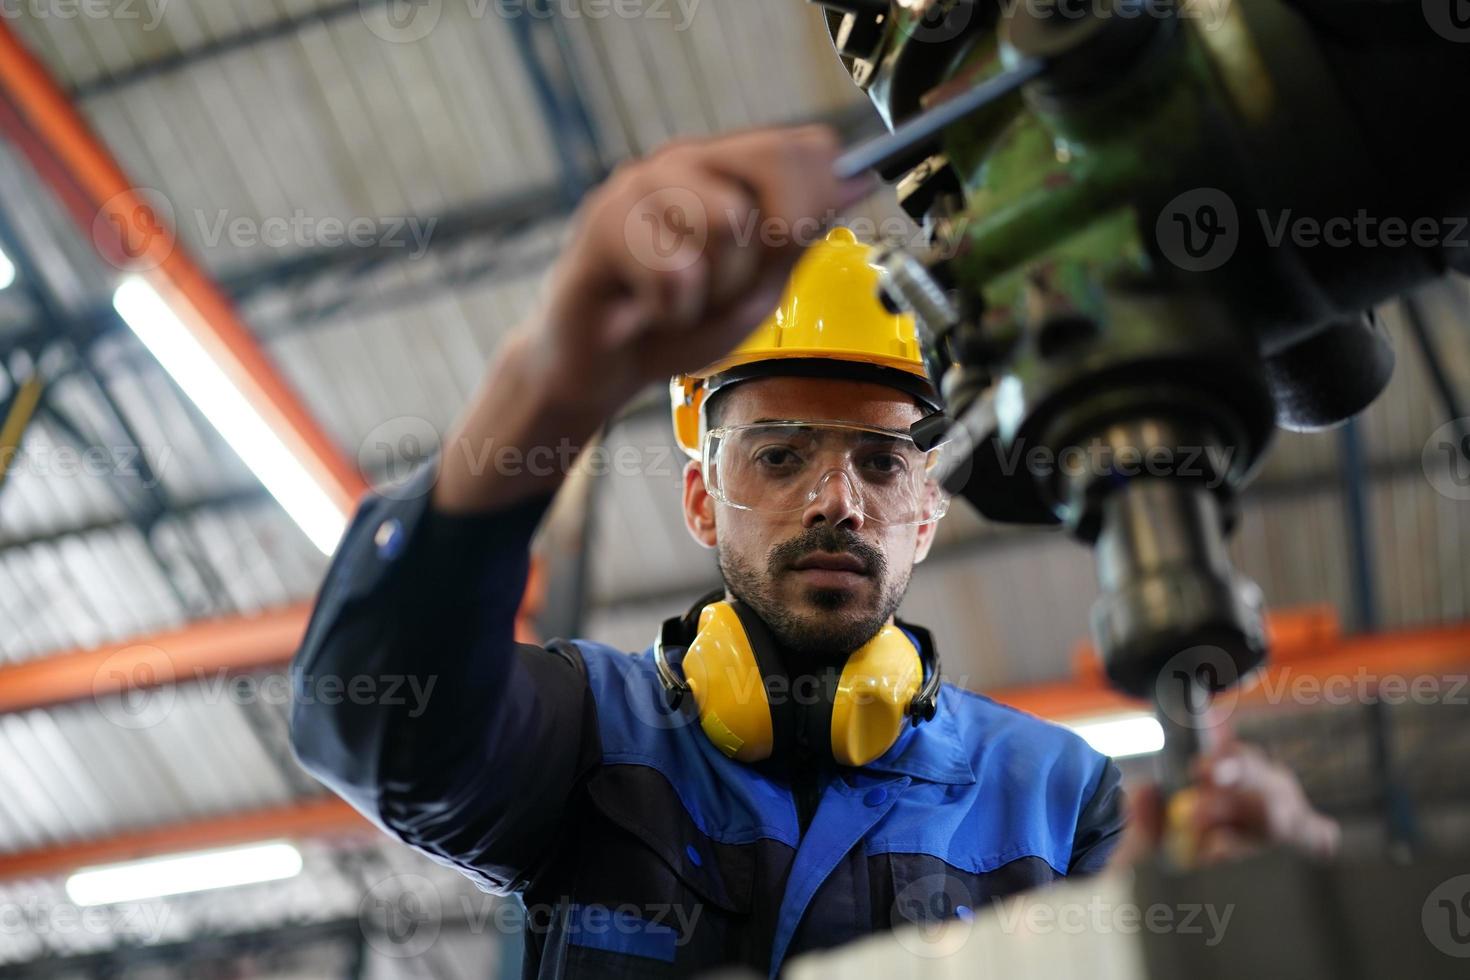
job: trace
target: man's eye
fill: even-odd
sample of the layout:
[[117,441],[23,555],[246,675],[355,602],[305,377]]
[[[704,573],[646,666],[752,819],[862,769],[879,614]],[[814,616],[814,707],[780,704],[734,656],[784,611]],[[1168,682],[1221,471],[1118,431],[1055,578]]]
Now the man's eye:
[[755,457],[757,462],[764,466],[772,468],[791,468],[800,462],[799,458],[795,452],[788,447],[768,446],[758,451]]
[[876,453],[869,457],[866,465],[872,471],[885,474],[894,474],[903,472],[907,467],[907,460],[899,453]]

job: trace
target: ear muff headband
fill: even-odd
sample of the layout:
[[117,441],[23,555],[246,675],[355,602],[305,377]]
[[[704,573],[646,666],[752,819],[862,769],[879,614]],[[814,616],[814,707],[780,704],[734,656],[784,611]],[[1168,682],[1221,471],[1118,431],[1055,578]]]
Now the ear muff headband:
[[[679,708],[686,694],[691,694],[704,732],[724,754],[743,762],[754,762],[788,750],[804,727],[813,748],[843,765],[862,766],[883,755],[900,736],[906,720],[915,725],[934,718],[941,681],[937,651],[928,630],[909,624],[887,625],[848,658],[834,684],[830,676],[817,675],[815,689],[793,691],[776,643],[765,623],[742,603],[723,601],[721,591],[704,596],[686,615],[665,621],[654,644],[654,663],[670,707]],[[685,646],[681,678],[667,659],[666,647]],[[773,703],[767,696],[767,680],[778,677],[787,683]],[[797,699],[815,697],[814,705],[796,705]]]

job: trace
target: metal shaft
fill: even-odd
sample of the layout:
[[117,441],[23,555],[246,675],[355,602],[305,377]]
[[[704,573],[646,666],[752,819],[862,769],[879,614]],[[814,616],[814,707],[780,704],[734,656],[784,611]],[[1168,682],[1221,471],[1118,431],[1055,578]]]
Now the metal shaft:
[[900,125],[891,132],[859,145],[841,156],[834,165],[834,175],[843,180],[855,177],[871,169],[880,169],[901,159],[936,136],[944,129],[959,122],[1010,94],[1041,75],[1047,64],[1038,58],[1022,61],[1006,71]]

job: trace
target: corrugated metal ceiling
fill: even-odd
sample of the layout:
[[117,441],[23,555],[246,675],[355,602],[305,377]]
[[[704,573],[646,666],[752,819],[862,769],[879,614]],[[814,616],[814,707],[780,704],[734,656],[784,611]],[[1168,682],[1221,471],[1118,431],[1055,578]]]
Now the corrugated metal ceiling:
[[[701,0],[683,31],[679,4],[663,4],[671,19],[563,16],[554,29],[485,15],[474,0],[434,0],[416,6],[439,19],[413,43],[377,3],[152,0],[134,6],[161,19],[21,17],[9,21],[68,88],[130,174],[172,212],[186,247],[227,282],[320,253],[319,243],[292,236],[279,248],[228,231],[296,220],[319,231],[323,220],[371,219],[378,258],[251,287],[240,311],[340,447],[376,475],[390,461],[377,448],[424,429],[442,434],[465,403],[499,337],[531,308],[540,274],[556,249],[566,208],[556,203],[567,138],[549,127],[524,55],[527,42],[553,53],[590,114],[597,145],[584,147],[595,170],[677,135],[844,113],[861,102],[827,48],[816,11],[792,0]],[[112,474],[126,464],[110,454],[103,473],[69,473],[57,462],[75,439],[44,418],[28,431],[25,460],[0,499],[0,659],[12,662],[156,631],[206,615],[263,610],[310,597],[325,563],[130,336],[112,331],[90,353],[100,384],[76,373],[54,384],[50,396],[92,446],[120,446],[107,421],[108,395],[135,431],[171,510],[152,524],[132,522]],[[288,759],[281,705],[237,704],[197,687],[180,689],[174,707],[155,725],[132,729],[110,721],[107,703],[87,703],[0,718],[0,853],[318,793]],[[1095,590],[1088,552],[1061,538],[988,525],[957,504],[931,560],[917,571],[905,613],[936,628],[951,673],[980,688],[1065,676]],[[1370,493],[1384,622],[1391,626],[1460,619],[1470,613],[1470,522],[1463,503],[1436,492],[1417,463],[1428,436],[1441,422],[1416,354],[1401,343],[1399,377],[1362,424],[1377,476]],[[678,456],[668,452],[668,470],[608,478],[598,487],[588,634],[632,649],[646,646],[655,626],[714,580],[713,558],[689,541],[678,512]],[[1244,508],[1234,553],[1276,606],[1349,599],[1344,525],[1332,435],[1283,437]],[[115,275],[8,155],[0,161],[29,192],[5,187],[4,211],[49,249],[48,283],[77,318],[105,304]],[[551,193],[546,219],[440,244],[418,259],[407,219],[428,222]],[[1435,318],[1452,377],[1470,384],[1464,290]],[[663,412],[649,409],[614,430],[610,443],[671,449]],[[0,332],[22,338],[38,313],[12,290],[0,295]],[[132,506],[154,499],[131,469],[122,481]],[[33,955],[33,936],[0,959]],[[891,204],[872,204],[870,219],[895,214]]]

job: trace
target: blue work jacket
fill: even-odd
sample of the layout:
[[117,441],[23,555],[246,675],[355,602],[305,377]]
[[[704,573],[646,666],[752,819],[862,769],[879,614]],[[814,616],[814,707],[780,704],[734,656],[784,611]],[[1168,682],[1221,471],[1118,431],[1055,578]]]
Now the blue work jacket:
[[[1102,867],[1122,831],[1119,769],[1070,731],[946,684],[934,720],[905,732],[888,752],[868,766],[831,772],[804,833],[789,784],[720,754],[689,715],[666,709],[648,650],[635,655],[587,640],[517,644],[512,627],[529,569],[529,543],[550,499],[535,499],[491,514],[452,518],[429,508],[430,466],[410,486],[364,500],[333,561],[293,670],[292,742],[301,764],[381,828],[490,892],[519,894],[527,907],[525,975],[537,977],[683,976],[730,965],[774,976],[792,956],[896,926],[972,914],[1001,896]],[[313,697],[329,678],[344,697]],[[354,682],[361,693],[398,691],[398,697],[349,696]],[[421,704],[401,693],[428,692]]]

